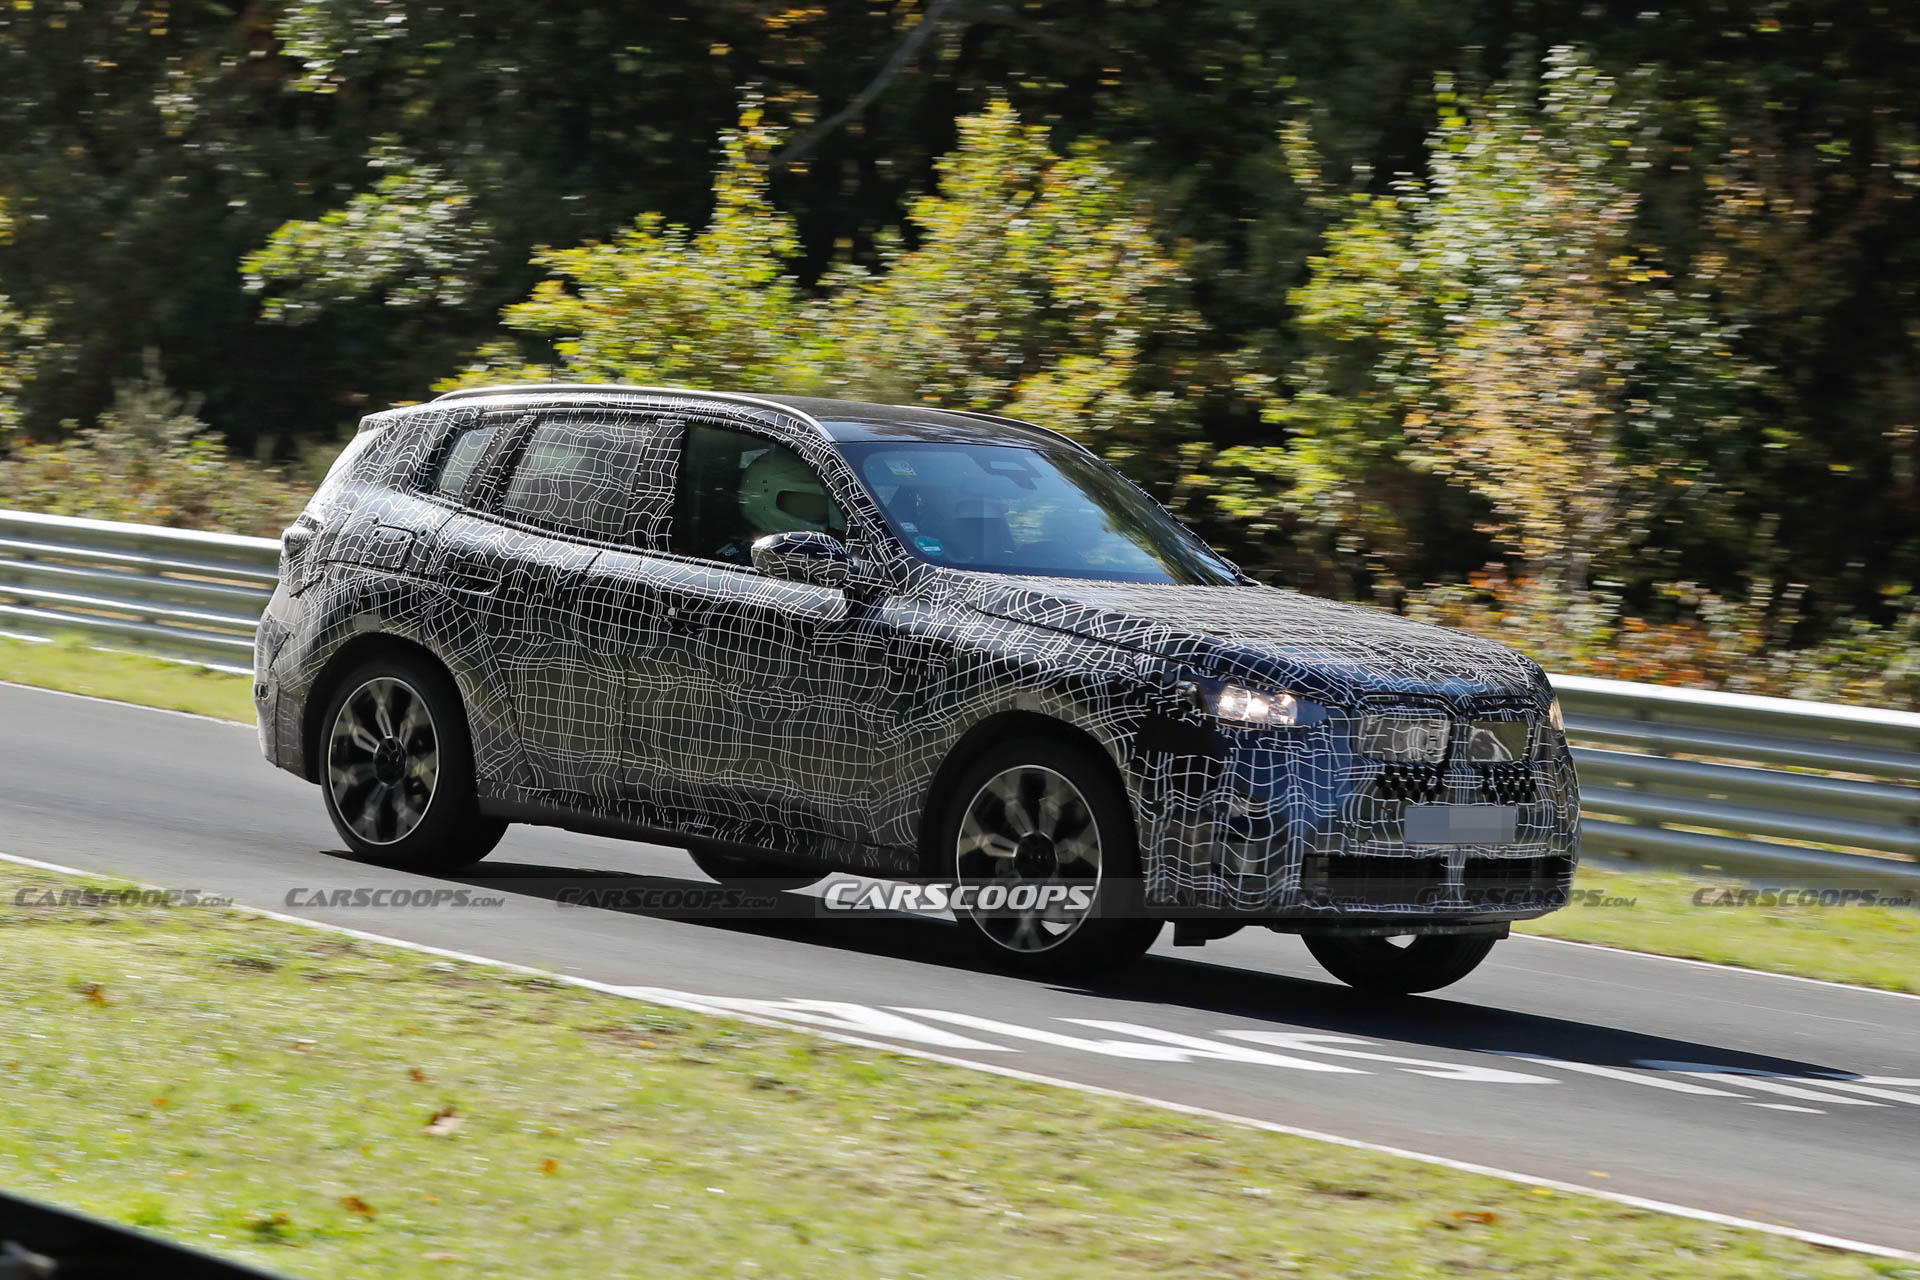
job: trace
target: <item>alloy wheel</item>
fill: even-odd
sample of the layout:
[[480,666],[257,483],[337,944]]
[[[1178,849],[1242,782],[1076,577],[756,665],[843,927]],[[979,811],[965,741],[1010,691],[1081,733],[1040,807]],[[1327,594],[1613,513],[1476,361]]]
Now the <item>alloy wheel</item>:
[[439,740],[430,710],[416,689],[394,676],[377,676],[360,685],[340,705],[329,738],[327,760],[328,786],[336,809],[352,831],[369,844],[397,844],[419,826],[432,803],[439,779]]
[[[1000,886],[1004,903],[972,912],[975,923],[994,942],[1009,951],[1028,954],[1049,951],[1074,934],[1092,913],[1102,882],[1102,849],[1098,823],[1085,796],[1069,778],[1042,765],[1021,764],[990,777],[969,802],[958,829],[955,852],[956,879],[962,886]],[[1087,907],[1077,908],[1057,894],[1043,895],[1031,891],[1046,886],[1084,887]]]

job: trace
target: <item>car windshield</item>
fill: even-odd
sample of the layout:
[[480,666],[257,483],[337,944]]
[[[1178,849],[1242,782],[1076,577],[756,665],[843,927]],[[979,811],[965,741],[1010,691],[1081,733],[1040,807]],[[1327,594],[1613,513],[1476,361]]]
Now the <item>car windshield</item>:
[[904,543],[925,561],[958,569],[1013,574],[1197,585],[1234,583],[1234,571],[1143,494],[1098,460],[1075,452],[986,444],[884,441],[843,444],[843,450]]

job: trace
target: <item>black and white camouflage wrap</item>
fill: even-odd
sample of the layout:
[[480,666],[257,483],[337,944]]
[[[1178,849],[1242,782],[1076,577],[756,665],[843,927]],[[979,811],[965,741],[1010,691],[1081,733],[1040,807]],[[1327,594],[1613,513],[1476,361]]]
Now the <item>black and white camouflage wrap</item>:
[[[1566,741],[1546,721],[1551,691],[1538,665],[1495,642],[1262,585],[1176,586],[962,572],[924,562],[902,548],[838,446],[848,431],[1075,447],[1035,428],[953,414],[831,402],[613,390],[506,390],[375,414],[287,537],[280,585],[259,630],[256,688],[263,749],[275,763],[309,778],[326,684],[372,645],[400,642],[423,648],[447,667],[466,702],[483,805],[507,817],[769,850],[794,861],[888,876],[937,870],[924,841],[951,774],[997,736],[1051,724],[1096,744],[1114,764],[1132,803],[1150,905],[1160,910],[1275,920],[1512,919],[1542,914],[1564,903],[1576,853],[1578,797]],[[763,435],[796,451],[842,506],[861,590],[809,585],[670,550],[680,432],[700,421]],[[1409,805],[1518,806],[1512,841],[1487,845],[1409,845],[1401,839]],[[1221,726],[1190,695],[1196,679],[1290,691],[1303,701],[1302,724],[1259,730]],[[1437,763],[1393,763],[1367,753],[1398,720],[1450,725],[1449,748]],[[430,490],[451,441],[485,428],[490,442],[460,500]],[[1530,727],[1524,757],[1490,764],[1462,748],[1479,726],[1504,720]],[[514,470],[535,432],[552,465],[535,481]]]

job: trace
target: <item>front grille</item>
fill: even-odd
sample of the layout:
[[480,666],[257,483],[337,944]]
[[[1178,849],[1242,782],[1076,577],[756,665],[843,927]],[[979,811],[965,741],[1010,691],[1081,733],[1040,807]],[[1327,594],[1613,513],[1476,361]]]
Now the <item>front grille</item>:
[[1525,760],[1531,740],[1531,723],[1523,719],[1476,719],[1466,724],[1461,732],[1462,753],[1469,762],[1484,764]]
[[1566,884],[1573,866],[1571,858],[1556,856],[1539,856],[1524,858],[1468,858],[1462,870],[1461,899],[1466,906],[1505,908],[1564,905]]
[[1362,716],[1358,725],[1355,750],[1363,758],[1412,764],[1439,764],[1446,759],[1450,734],[1450,722],[1444,714],[1424,709],[1396,709],[1368,713]]
[[1535,801],[1538,797],[1538,787],[1532,766],[1526,760],[1480,766],[1480,792],[1488,800],[1497,804],[1514,805]]
[[1302,868],[1301,892],[1308,901],[1331,901],[1346,905],[1377,906],[1406,906],[1428,901],[1445,886],[1446,859],[1435,857],[1316,855],[1307,857]]
[[1448,886],[1447,858],[1352,855],[1311,855],[1303,862],[1301,884],[1303,901],[1346,908],[1393,908],[1451,912],[1471,910],[1532,910],[1563,905],[1573,862],[1563,855],[1516,858],[1465,857],[1457,885]]
[[1382,798],[1412,802],[1429,801],[1438,796],[1442,788],[1442,770],[1436,765],[1401,763],[1390,763],[1383,766],[1374,779],[1373,792]]

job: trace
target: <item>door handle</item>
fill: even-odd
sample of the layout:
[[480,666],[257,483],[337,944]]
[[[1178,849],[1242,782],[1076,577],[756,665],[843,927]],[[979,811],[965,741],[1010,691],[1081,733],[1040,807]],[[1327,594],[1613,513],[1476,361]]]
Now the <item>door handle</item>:
[[664,611],[665,624],[668,629],[687,636],[696,636],[705,630],[707,624],[703,615],[684,606],[675,604],[668,604]]
[[492,594],[500,587],[500,578],[497,572],[468,561],[457,559],[448,562],[444,580],[450,589],[477,594]]

